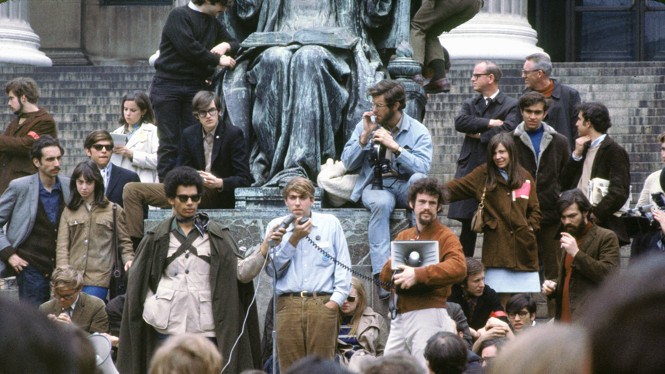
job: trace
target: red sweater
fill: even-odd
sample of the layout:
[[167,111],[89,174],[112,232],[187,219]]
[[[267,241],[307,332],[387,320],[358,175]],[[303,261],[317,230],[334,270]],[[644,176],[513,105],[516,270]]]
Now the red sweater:
[[[446,308],[446,298],[450,295],[452,285],[463,280],[466,275],[466,265],[464,255],[460,241],[452,231],[436,219],[432,224],[424,228],[420,235],[418,240],[434,240],[439,242],[439,250],[440,262],[435,265],[415,268],[415,272],[417,284],[408,290],[398,289],[398,313],[404,313],[417,310],[432,308]],[[398,234],[395,240],[416,240],[419,234],[415,227],[403,231]],[[384,282],[390,282],[392,277],[391,260],[387,260],[380,274],[380,280]]]

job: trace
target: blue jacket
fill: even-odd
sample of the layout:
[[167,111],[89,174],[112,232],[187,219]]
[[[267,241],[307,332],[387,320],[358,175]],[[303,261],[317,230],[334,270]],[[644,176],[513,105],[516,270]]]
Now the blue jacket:
[[[400,177],[407,179],[412,175],[416,173],[429,174],[432,162],[432,143],[431,136],[427,128],[421,123],[402,112],[402,119],[399,132],[393,139],[405,150],[400,155],[392,160],[391,168],[399,172]],[[345,145],[341,159],[349,173],[360,173],[351,195],[351,200],[358,202],[365,187],[372,182],[373,174],[373,169],[369,161],[369,152],[372,148],[371,141],[362,148],[359,142],[359,137],[363,130],[363,124],[362,119],[356,126],[352,135]]]

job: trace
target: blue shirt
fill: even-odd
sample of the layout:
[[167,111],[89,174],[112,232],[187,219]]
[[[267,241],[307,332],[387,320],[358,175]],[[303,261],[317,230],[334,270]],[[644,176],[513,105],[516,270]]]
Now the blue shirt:
[[[306,237],[301,239],[295,248],[288,242],[293,232],[293,225],[290,224],[280,244],[268,252],[275,253],[275,265],[278,270],[277,274],[276,289],[278,295],[303,291],[332,293],[331,299],[341,306],[349,294],[351,283],[351,273],[335,263],[329,258],[320,252]],[[335,257],[337,261],[350,267],[351,263],[346,239],[339,220],[334,215],[312,212],[311,217],[313,227],[308,237],[330,256]],[[266,236],[270,233],[271,228],[276,227],[286,217],[281,217],[270,222],[267,229]],[[274,269],[272,264],[268,264],[265,269],[270,276],[274,276]]]
[[536,159],[539,159],[540,147],[542,139],[544,132],[544,126],[541,125],[539,128],[534,131],[526,131],[526,132],[530,139],[535,153]]
[[56,176],[56,181],[52,188],[51,192],[48,192],[44,187],[42,183],[41,179],[38,178],[39,182],[39,198],[50,222],[55,225],[58,222],[59,208],[61,201],[62,195],[62,191],[60,181]]

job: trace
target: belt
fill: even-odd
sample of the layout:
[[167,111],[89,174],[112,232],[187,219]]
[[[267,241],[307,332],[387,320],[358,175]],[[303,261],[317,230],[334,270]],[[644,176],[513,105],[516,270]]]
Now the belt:
[[328,296],[332,295],[332,293],[326,292],[316,292],[300,291],[302,292],[298,292],[286,293],[279,295],[282,296],[286,296],[299,297],[304,298],[309,297]]

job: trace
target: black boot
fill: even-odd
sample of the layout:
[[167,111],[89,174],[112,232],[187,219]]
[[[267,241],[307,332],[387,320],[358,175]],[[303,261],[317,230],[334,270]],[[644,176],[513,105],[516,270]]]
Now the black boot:
[[445,61],[440,59],[436,59],[431,61],[428,65],[434,72],[433,76],[428,84],[424,86],[426,92],[430,94],[445,92],[449,92],[451,88],[451,84],[450,80],[446,76],[446,65]]

